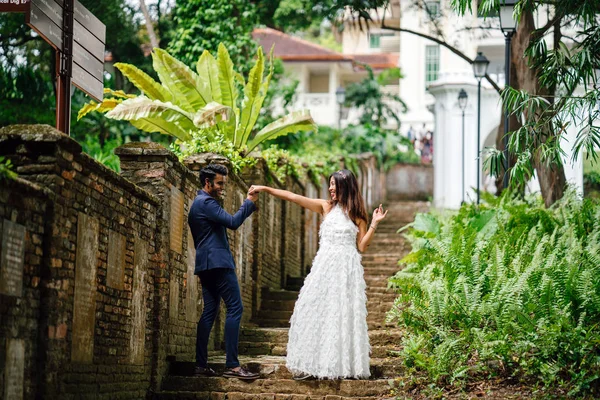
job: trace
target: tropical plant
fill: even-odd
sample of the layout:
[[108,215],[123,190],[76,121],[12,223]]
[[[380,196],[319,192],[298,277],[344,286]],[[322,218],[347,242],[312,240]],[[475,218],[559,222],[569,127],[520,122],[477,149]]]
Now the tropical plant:
[[405,328],[402,356],[407,367],[427,372],[432,380],[439,385],[466,383],[469,379],[496,376],[541,380],[549,390],[561,386],[572,396],[597,391],[600,371],[600,232],[600,204],[589,199],[581,200],[572,190],[553,207],[546,209],[539,198],[521,200],[505,194],[498,200],[486,194],[484,205],[463,205],[458,212],[449,215],[419,214],[406,235],[412,246],[412,251],[398,263],[405,267],[388,281],[398,291],[398,297],[388,317]]
[[[196,64],[197,73],[161,49],[154,49],[152,55],[154,68],[160,78],[161,84],[131,64],[114,64],[142,93],[138,96],[107,90],[111,96],[104,99],[102,103],[91,102],[80,110],[78,119],[92,111],[105,112],[107,117],[118,120],[126,120],[138,128],[147,132],[158,132],[175,137],[182,142],[189,142],[193,140],[213,141],[220,135],[226,140],[232,143],[237,150],[250,152],[264,141],[303,130],[316,128],[309,112],[305,110],[293,112],[274,121],[255,133],[253,131],[267,93],[273,71],[273,62],[265,78],[265,60],[261,47],[257,51],[257,59],[249,74],[247,84],[241,74],[234,71],[233,64],[226,48],[221,43],[216,59],[206,50]],[[243,87],[243,101],[238,100],[239,86]]]
[[400,126],[400,120],[398,114],[403,113],[407,111],[407,106],[398,95],[384,91],[384,85],[391,83],[397,85],[402,76],[399,68],[390,68],[383,71],[376,78],[372,69],[369,65],[361,63],[356,63],[366,70],[368,74],[366,78],[361,81],[349,85],[346,89],[346,104],[358,108],[362,109],[360,120],[360,124],[372,124],[378,126],[385,125],[388,120],[394,120],[397,126]]

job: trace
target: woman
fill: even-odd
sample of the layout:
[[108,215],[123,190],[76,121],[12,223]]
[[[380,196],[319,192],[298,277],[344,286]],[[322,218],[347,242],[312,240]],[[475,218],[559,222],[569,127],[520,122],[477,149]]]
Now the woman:
[[302,207],[325,215],[320,230],[319,248],[310,271],[301,290],[291,318],[287,350],[286,365],[298,381],[312,376],[318,378],[366,378],[370,377],[369,362],[370,347],[368,335],[365,284],[359,251],[363,252],[368,248],[378,224],[387,214],[380,206],[374,210],[371,225],[367,226],[367,216],[356,178],[350,170],[341,170],[332,174],[329,179],[330,200],[312,199],[286,191],[264,186],[252,186],[249,193],[265,192],[278,198],[296,203]]

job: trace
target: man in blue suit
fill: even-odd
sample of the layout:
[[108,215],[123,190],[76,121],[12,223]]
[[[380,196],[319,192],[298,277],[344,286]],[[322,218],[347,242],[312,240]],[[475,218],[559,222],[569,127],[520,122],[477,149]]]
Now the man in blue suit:
[[221,196],[224,189],[228,170],[224,165],[210,164],[201,170],[200,177],[203,186],[192,204],[188,218],[196,250],[195,272],[200,278],[204,303],[203,313],[197,325],[196,359],[195,375],[206,376],[215,376],[216,372],[207,365],[207,351],[209,336],[219,308],[221,297],[225,303],[227,310],[225,323],[226,369],[223,376],[229,378],[236,378],[249,380],[256,379],[259,375],[241,367],[238,358],[238,347],[239,331],[243,308],[234,262],[227,237],[227,229],[237,229],[256,209],[257,194],[249,195],[240,208],[233,216],[227,213],[217,201]]

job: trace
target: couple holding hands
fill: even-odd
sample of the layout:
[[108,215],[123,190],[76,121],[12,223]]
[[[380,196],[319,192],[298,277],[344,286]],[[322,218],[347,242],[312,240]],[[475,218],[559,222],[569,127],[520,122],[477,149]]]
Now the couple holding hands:
[[295,305],[291,320],[287,347],[286,366],[298,381],[312,377],[320,379],[366,378],[370,377],[369,362],[370,347],[367,328],[366,289],[360,253],[365,252],[373,238],[377,225],[388,214],[380,206],[374,210],[370,224],[356,177],[350,170],[339,170],[329,177],[329,199],[312,199],[284,190],[256,185],[250,187],[247,198],[233,216],[227,213],[218,202],[225,187],[228,171],[224,165],[211,164],[201,170],[200,177],[203,186],[192,204],[188,218],[196,250],[195,274],[200,276],[204,306],[197,330],[195,374],[201,376],[216,376],[215,371],[207,365],[207,348],[210,333],[222,298],[227,308],[225,323],[226,368],[223,377],[250,380],[260,378],[258,374],[241,367],[238,358],[238,339],[243,307],[233,259],[227,237],[227,229],[236,229],[255,211],[259,193],[265,193],[318,213],[324,216],[319,233],[319,248]]

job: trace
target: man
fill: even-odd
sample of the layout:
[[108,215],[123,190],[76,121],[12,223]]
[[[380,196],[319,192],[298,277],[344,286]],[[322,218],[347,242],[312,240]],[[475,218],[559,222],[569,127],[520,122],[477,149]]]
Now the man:
[[249,195],[234,216],[228,214],[217,201],[221,196],[224,189],[228,170],[224,165],[210,164],[201,170],[200,177],[203,186],[192,204],[188,218],[196,249],[195,272],[200,278],[204,303],[204,309],[197,327],[196,358],[195,375],[206,376],[216,376],[215,371],[207,366],[207,349],[209,337],[222,297],[227,309],[225,324],[226,368],[223,377],[234,378],[251,380],[260,376],[241,367],[238,360],[238,348],[239,330],[243,307],[232,254],[229,245],[226,228],[237,229],[256,209],[257,194]]

